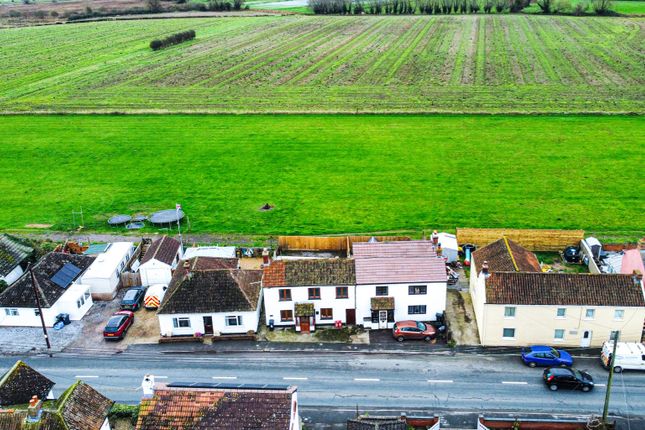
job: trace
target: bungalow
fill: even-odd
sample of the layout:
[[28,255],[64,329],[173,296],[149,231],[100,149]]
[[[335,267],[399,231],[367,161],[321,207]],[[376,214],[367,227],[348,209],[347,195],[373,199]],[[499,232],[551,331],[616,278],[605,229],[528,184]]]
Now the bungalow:
[[621,341],[640,341],[645,317],[645,301],[639,277],[619,274],[594,274],[544,273],[539,270],[539,264],[535,255],[510,240],[502,239],[474,252],[471,276],[471,292],[481,343],[487,346],[521,346],[533,344],[551,344],[561,346],[598,347],[616,331],[620,331]]
[[367,328],[376,329],[390,329],[396,321],[407,320],[435,321],[438,315],[446,310],[447,281],[445,260],[437,255],[432,241],[398,241],[396,242],[369,242],[353,244],[353,256],[355,260],[356,282],[356,309],[360,324]]
[[317,325],[332,324],[337,320],[345,324],[356,324],[355,284],[356,279],[353,259],[326,259],[276,260],[265,266],[262,281],[266,320],[267,325],[284,326],[295,326],[296,331],[307,332],[313,331]]
[[25,260],[32,254],[33,249],[21,243],[15,239],[3,233],[0,237],[0,281],[4,281],[8,286],[14,282],[24,273],[22,265]]
[[[91,265],[95,258],[88,256],[51,252],[43,257],[32,269],[36,280],[36,288],[43,313],[45,324],[50,327],[56,322],[57,315],[63,313],[69,314],[71,320],[80,320],[87,312],[93,304],[89,286],[82,283],[82,274]],[[41,326],[31,274],[27,272],[0,294],[0,326]]]
[[162,336],[192,335],[198,333],[209,335],[218,334],[237,334],[257,331],[261,307],[261,282],[262,272],[258,270],[238,270],[238,259],[227,259],[203,257],[196,257],[189,260],[182,261],[173,276],[167,291],[157,313]]
[[140,274],[142,285],[147,286],[157,284],[168,284],[172,278],[172,274],[183,254],[183,250],[179,241],[167,236],[164,236],[152,242],[142,259],[138,269]]
[[83,284],[89,285],[91,294],[94,300],[112,300],[116,295],[117,289],[120,283],[120,276],[125,267],[132,256],[134,249],[132,242],[116,242],[108,245],[104,252],[99,254],[82,277]]

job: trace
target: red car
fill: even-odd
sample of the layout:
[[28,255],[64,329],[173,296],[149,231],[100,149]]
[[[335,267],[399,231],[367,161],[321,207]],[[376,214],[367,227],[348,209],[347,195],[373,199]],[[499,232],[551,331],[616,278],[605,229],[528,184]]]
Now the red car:
[[111,339],[119,340],[123,338],[134,321],[134,313],[131,311],[122,310],[115,313],[111,316],[104,329],[103,334],[104,339],[108,340]]
[[397,341],[401,342],[406,339],[422,339],[426,341],[429,341],[435,338],[436,334],[435,328],[429,324],[417,321],[410,320],[406,321],[400,321],[394,324],[393,329],[393,336]]

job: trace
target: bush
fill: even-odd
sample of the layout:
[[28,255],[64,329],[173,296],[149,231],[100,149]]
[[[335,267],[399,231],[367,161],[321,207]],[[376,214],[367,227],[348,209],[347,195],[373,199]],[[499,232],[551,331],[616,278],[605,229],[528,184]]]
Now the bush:
[[163,48],[181,43],[195,38],[197,33],[193,30],[186,31],[174,34],[163,39],[156,39],[150,42],[150,48],[156,51]]
[[612,5],[611,0],[593,0],[593,9],[596,14],[600,15],[604,15],[608,14],[611,10]]
[[589,2],[588,4],[585,0],[580,2],[576,3],[572,11],[573,15],[578,16],[585,14],[589,7]]
[[568,13],[572,11],[572,7],[570,1],[568,0],[557,0],[553,9],[555,13],[563,14]]
[[117,403],[114,403],[108,414],[108,419],[130,419],[131,425],[136,425],[138,417],[139,411],[139,405],[129,405]]

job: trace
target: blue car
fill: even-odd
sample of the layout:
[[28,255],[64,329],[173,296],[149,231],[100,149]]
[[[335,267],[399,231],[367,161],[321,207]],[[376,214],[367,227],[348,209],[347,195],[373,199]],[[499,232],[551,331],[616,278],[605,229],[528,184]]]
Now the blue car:
[[557,350],[549,346],[535,345],[522,349],[521,357],[524,363],[530,367],[542,366],[545,367],[552,367],[565,366],[569,367],[573,365],[573,359],[569,353],[563,350]]

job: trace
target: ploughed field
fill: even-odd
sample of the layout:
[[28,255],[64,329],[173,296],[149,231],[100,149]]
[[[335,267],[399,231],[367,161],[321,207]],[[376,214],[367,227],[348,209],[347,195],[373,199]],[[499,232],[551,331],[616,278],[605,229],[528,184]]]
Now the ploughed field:
[[[207,112],[234,113],[319,112],[324,113],[391,112],[582,113],[645,113],[645,44],[645,19],[514,15],[464,16],[294,16],[124,21],[6,29],[0,29],[0,112]],[[196,40],[155,52],[149,48],[150,40],[188,29],[196,30]]]
[[[34,224],[52,224],[54,230],[72,229],[72,211],[83,209],[87,229],[119,232],[108,228],[106,218],[117,213],[148,213],[181,203],[190,219],[190,231],[246,234],[364,232],[464,226],[540,228],[582,228],[616,237],[642,237],[645,215],[642,161],[645,150],[645,116],[521,116],[307,115],[189,116],[183,115],[113,116],[0,116],[0,229],[19,230]],[[266,213],[258,209],[267,202],[276,207]]]

